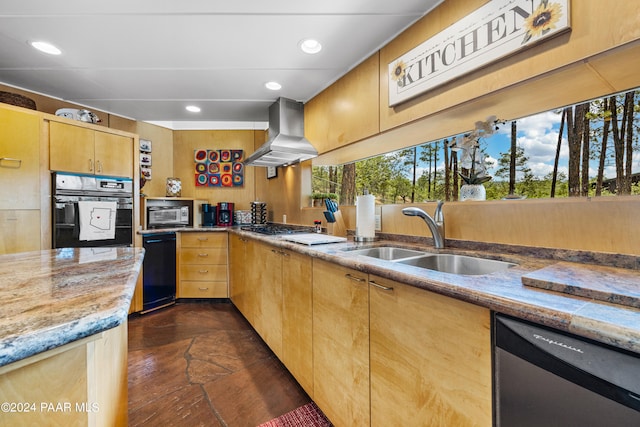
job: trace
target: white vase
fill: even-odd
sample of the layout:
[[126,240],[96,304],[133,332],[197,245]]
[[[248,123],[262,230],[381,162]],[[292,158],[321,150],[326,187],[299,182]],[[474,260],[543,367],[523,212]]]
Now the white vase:
[[460,195],[459,200],[462,201],[472,200],[475,201],[481,201],[486,200],[486,190],[483,184],[463,184],[460,189]]

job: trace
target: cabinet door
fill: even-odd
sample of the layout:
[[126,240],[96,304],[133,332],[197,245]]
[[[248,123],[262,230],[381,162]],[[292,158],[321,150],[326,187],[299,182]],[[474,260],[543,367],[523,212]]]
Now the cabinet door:
[[369,288],[366,274],[320,260],[313,260],[313,330],[314,400],[333,423],[338,426],[369,426],[370,415],[369,384]]
[[490,315],[488,309],[371,275],[371,282],[393,289],[385,290],[375,286],[370,286],[371,418],[371,426],[492,426],[492,412]]
[[89,129],[64,123],[54,122],[49,122],[50,162],[49,160],[50,170],[90,174],[95,174],[94,131]]
[[36,114],[0,107],[0,209],[40,209],[40,201],[39,168],[40,150],[40,117]]
[[37,250],[41,250],[40,241],[40,210],[0,210],[0,254],[16,253]]
[[282,353],[282,253],[278,248],[252,241],[253,251],[250,268],[255,272],[254,280],[249,281],[249,286],[254,287],[257,301],[254,327],[275,354],[281,359]]
[[95,173],[101,175],[127,177],[133,177],[133,138],[96,131],[95,134]]
[[247,266],[246,257],[247,239],[233,234],[229,235],[229,291],[231,300],[238,310],[252,323],[252,319],[249,318],[249,310],[247,294],[246,273]]
[[282,361],[306,392],[313,398],[313,367],[312,312],[312,259],[308,256],[289,251],[283,251],[282,266],[282,286],[283,306],[282,329]]

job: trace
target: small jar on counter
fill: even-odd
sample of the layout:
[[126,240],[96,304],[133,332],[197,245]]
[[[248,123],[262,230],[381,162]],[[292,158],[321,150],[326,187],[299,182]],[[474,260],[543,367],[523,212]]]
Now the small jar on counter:
[[314,220],[314,225],[316,234],[317,233],[322,233],[322,228],[321,221],[319,220]]

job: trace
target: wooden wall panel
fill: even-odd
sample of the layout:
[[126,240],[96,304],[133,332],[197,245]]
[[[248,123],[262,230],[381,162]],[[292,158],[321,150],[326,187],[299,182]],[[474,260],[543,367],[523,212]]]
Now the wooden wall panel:
[[181,179],[182,185],[182,197],[186,197],[206,200],[210,203],[227,202],[235,202],[235,209],[249,209],[251,201],[255,200],[255,193],[254,178],[257,167],[246,167],[244,179],[246,184],[242,187],[195,187],[195,178],[194,149],[241,149],[245,151],[245,155],[251,154],[254,150],[254,130],[211,130],[209,131],[174,131],[173,154],[173,176]]
[[[445,203],[444,208],[446,238],[455,239],[519,245],[640,255],[640,217],[636,214],[640,209],[640,198],[632,196],[622,197],[529,200],[509,201],[461,202]],[[418,236],[430,236],[427,226],[421,219],[402,215],[401,210],[408,205],[383,205],[382,232]],[[410,204],[422,208],[431,215],[435,209],[436,203]]]

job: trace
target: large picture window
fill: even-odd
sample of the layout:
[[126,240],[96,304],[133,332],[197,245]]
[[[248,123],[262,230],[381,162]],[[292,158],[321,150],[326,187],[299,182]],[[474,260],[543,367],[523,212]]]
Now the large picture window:
[[[591,197],[640,194],[640,145],[638,139],[640,123],[640,90],[636,89],[510,121],[499,122],[494,133],[478,141],[478,151],[490,180],[483,183],[488,200],[527,198]],[[366,190],[375,195],[379,204],[411,203],[438,200],[457,201],[462,180],[461,174],[469,172],[462,168],[461,155],[454,142],[464,137],[465,133],[343,165],[313,167],[313,193],[335,193],[342,204],[353,204],[356,196]]]

